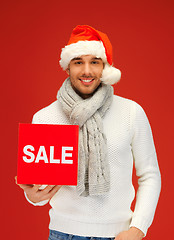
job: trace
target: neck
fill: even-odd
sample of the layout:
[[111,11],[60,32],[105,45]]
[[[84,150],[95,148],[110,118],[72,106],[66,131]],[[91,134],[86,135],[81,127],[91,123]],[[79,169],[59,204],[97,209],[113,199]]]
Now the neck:
[[89,94],[84,94],[79,91],[75,88],[74,87],[71,83],[71,85],[73,89],[81,98],[86,99],[92,97],[95,93],[102,85],[102,83],[100,83],[100,85],[94,90],[95,91]]

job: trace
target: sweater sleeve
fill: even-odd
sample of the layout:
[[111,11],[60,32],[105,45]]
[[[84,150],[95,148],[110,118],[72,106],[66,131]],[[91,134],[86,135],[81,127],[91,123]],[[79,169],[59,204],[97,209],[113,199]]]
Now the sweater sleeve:
[[[41,201],[37,203],[34,203],[28,199],[27,195],[24,191],[24,195],[27,201],[34,206],[43,206],[45,205],[49,202],[49,198],[48,200]],[[40,122],[38,118],[37,120],[36,113],[33,117],[32,122],[32,124],[39,124]]]
[[132,113],[133,119],[132,125],[133,127],[132,150],[134,159],[136,171],[136,175],[138,176],[138,189],[136,197],[136,201],[135,208],[130,226],[131,227],[135,227],[139,229],[146,235],[147,231],[153,220],[158,200],[161,188],[161,179],[154,143],[151,128],[149,122],[145,113],[141,106],[135,103],[134,106],[133,115]]
[[35,203],[29,200],[26,193],[24,192],[25,197],[29,203],[33,205],[34,206],[42,206],[46,205],[49,201],[50,200],[45,200]]

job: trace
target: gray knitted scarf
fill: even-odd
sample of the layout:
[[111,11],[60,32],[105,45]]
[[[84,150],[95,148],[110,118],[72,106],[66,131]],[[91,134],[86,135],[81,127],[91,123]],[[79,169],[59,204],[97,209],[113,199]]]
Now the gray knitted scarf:
[[62,106],[63,110],[70,120],[73,125],[79,125],[79,150],[78,173],[78,179],[77,190],[78,194],[82,196],[95,195],[100,195],[105,193],[109,191],[110,187],[110,176],[109,165],[107,157],[107,145],[106,138],[103,132],[103,126],[102,119],[108,109],[109,109],[113,99],[113,88],[109,85],[102,84],[95,93],[92,97],[85,99],[81,98],[73,89],[69,78],[67,78],[58,92],[57,98],[60,102]]

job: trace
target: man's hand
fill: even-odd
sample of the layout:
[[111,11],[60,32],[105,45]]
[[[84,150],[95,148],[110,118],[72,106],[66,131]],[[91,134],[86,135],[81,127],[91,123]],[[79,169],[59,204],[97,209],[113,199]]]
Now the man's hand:
[[117,240],[142,240],[143,236],[144,238],[144,233],[142,231],[135,227],[131,227],[128,231],[124,231],[117,235],[118,236],[114,239]]
[[36,203],[45,200],[51,199],[61,187],[62,186],[56,185],[57,186],[52,186],[48,185],[47,187],[42,190],[40,190],[38,189],[42,186],[40,185],[36,185],[22,184],[18,184],[17,181],[17,177],[15,177],[16,184],[21,188],[24,190],[27,195],[28,198],[31,202]]

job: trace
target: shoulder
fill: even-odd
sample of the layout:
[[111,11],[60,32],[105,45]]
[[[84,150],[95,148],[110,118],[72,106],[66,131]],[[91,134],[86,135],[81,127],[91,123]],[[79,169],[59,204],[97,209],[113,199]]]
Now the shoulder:
[[120,114],[123,113],[123,115],[129,117],[130,121],[131,122],[133,123],[137,118],[146,119],[147,117],[145,112],[143,108],[140,104],[133,100],[116,95],[114,95],[113,103],[112,107],[113,111],[114,111]]
[[116,95],[114,95],[113,100],[113,105],[119,107],[125,108],[129,108],[132,110],[130,111],[135,111],[139,109],[143,109],[142,110],[144,109],[139,105],[141,104],[139,104],[133,100],[123,97]]
[[142,106],[138,103],[133,100],[132,100],[122,97],[115,95],[114,94],[113,108],[112,106],[113,111],[111,111],[115,113],[115,116],[118,115],[120,119],[120,121],[124,123],[126,122],[133,133],[138,130],[138,132],[141,128],[141,130],[145,129],[146,132],[147,130],[151,128],[150,125],[149,120]]
[[49,105],[43,108],[34,114],[33,118],[32,123],[53,123],[58,121],[63,113],[62,114],[62,110],[59,102],[58,101],[57,99],[56,101],[55,101]]

